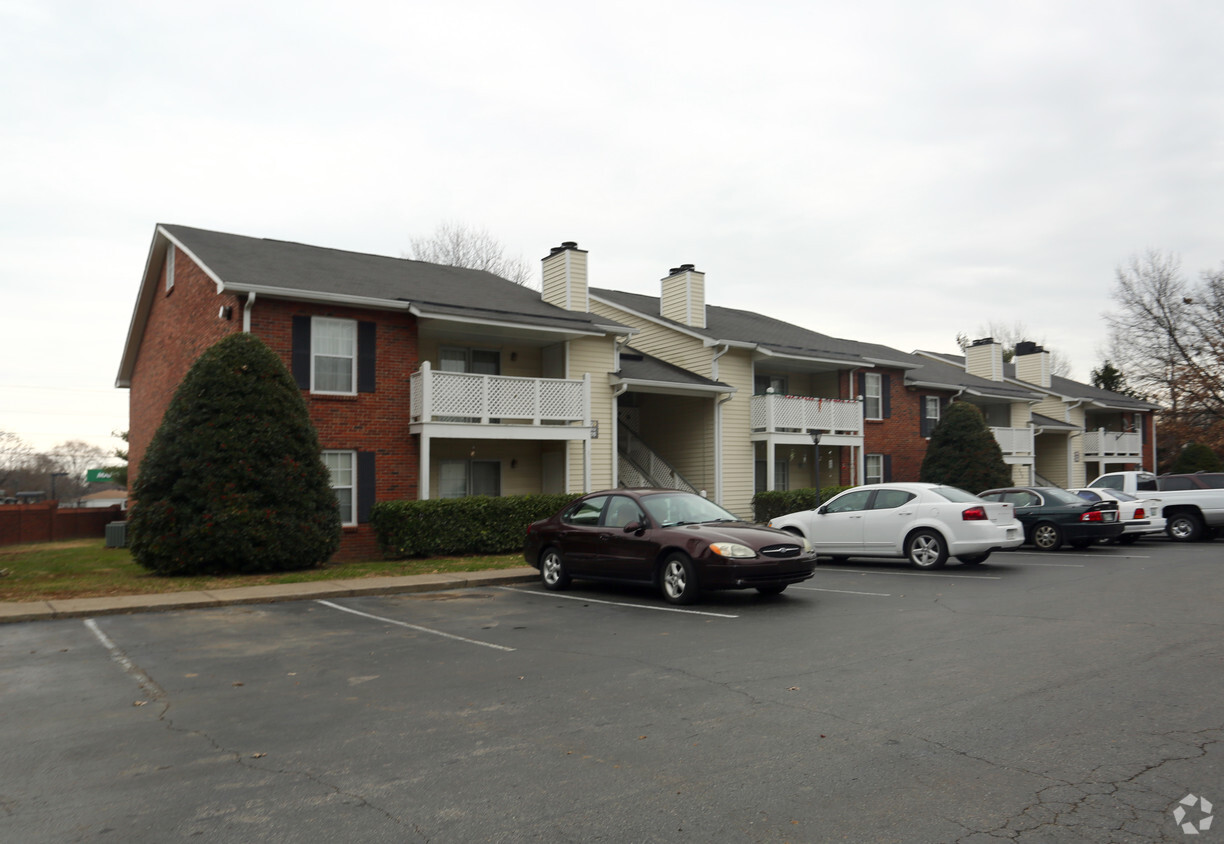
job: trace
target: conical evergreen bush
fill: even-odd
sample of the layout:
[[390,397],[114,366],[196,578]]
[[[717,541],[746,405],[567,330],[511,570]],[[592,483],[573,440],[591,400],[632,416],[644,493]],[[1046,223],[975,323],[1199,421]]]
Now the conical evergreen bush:
[[340,523],[337,500],[321,457],[319,441],[298,387],[282,362],[262,341],[250,334],[233,334],[213,345],[196,361],[179,386],[138,470],[128,528],[131,553],[140,565],[156,573],[170,575],[271,572],[307,568],[328,560],[340,543]]
[[955,486],[974,494],[992,488],[1012,485],[1012,472],[1005,462],[1000,446],[988,427],[980,410],[969,402],[952,402],[945,410],[940,421],[933,431],[920,471],[920,481]]

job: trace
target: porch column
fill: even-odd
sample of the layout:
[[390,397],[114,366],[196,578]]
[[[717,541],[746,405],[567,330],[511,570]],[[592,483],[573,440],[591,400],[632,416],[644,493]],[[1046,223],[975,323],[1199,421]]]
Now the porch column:
[[418,495],[418,500],[428,500],[430,485],[430,438],[427,432],[429,426],[423,426],[422,432],[419,436]]
[[766,441],[766,490],[771,491],[775,490],[775,444],[771,436]]

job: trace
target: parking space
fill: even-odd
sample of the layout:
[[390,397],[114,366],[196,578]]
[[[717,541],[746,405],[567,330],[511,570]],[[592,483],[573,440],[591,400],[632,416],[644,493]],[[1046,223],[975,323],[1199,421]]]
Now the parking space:
[[0,629],[0,706],[4,707],[0,841],[45,842],[113,837],[129,841],[209,840],[518,841],[547,840],[871,841],[1067,840],[1181,840],[1170,809],[1187,792],[1224,800],[1224,706],[1218,694],[1221,580],[1219,545],[1142,544],[1061,554],[1001,553],[984,565],[919,572],[893,562],[824,563],[813,578],[772,599],[749,592],[714,593],[693,608],[667,606],[652,590],[582,584],[558,594],[527,585],[6,625]]

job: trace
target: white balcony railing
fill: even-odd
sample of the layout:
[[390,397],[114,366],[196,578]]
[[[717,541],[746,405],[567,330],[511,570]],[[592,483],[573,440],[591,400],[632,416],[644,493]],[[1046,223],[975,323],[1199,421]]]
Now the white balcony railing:
[[1142,438],[1139,432],[1113,432],[1107,431],[1102,428],[1095,431],[1087,431],[1084,435],[1084,451],[1085,457],[1131,457],[1138,458],[1142,456]]
[[751,397],[751,425],[754,432],[765,432],[769,433],[792,432],[806,433],[810,429],[815,429],[823,433],[834,433],[861,436],[863,431],[863,416],[862,403],[858,401],[814,397],[786,396],[774,394],[767,394]]
[[1018,456],[1029,456],[1034,455],[1034,444],[1033,429],[1029,427],[991,427],[991,431],[998,443],[1005,457]]
[[590,424],[590,392],[588,379],[559,379],[444,372],[433,370],[427,360],[410,379],[411,422],[452,422],[486,424]]

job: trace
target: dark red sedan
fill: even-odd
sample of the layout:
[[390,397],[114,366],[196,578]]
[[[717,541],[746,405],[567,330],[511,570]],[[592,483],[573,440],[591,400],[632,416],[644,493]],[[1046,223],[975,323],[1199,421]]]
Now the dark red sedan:
[[701,590],[754,589],[771,596],[813,576],[818,557],[804,538],[744,521],[700,495],[668,489],[617,489],[591,493],[569,504],[555,515],[528,525],[524,554],[527,562],[540,570],[543,585],[550,590],[566,589],[573,578],[655,584],[671,604],[693,603]]

